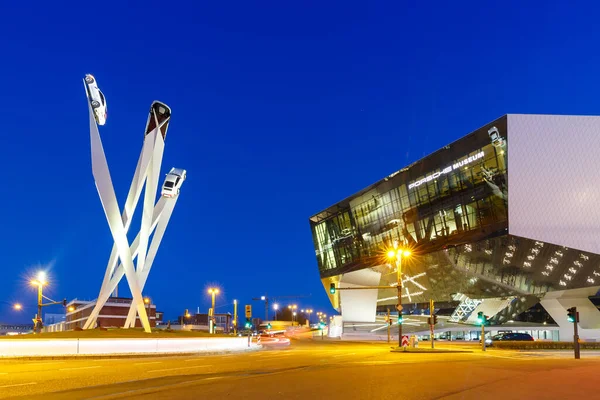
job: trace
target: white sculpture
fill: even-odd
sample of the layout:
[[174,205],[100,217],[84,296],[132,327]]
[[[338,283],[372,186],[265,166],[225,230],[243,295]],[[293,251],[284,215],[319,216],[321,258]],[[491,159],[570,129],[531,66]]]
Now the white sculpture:
[[[164,149],[164,141],[170,120],[171,110],[164,104],[156,101],[152,104],[146,128],[143,146],[122,214],[119,208],[93,110],[89,102],[90,134],[92,158],[92,170],[96,185],[114,241],[113,247],[109,260],[100,292],[94,308],[83,328],[88,329],[95,327],[100,312],[124,275],[131,291],[133,299],[124,328],[134,327],[137,314],[145,331],[150,333],[150,326],[142,294],[143,289],[176,202],[179,196],[161,197],[155,206],[158,182]],[[144,185],[145,185],[141,229],[131,247],[128,242],[127,233]],[[153,241],[149,244],[149,237],[154,231]],[[133,262],[137,256],[137,268]]]

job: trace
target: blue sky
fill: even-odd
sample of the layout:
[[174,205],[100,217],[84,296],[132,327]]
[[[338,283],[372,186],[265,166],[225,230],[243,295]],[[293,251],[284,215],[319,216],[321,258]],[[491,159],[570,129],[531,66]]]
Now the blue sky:
[[[18,315],[0,303],[0,321],[29,321],[34,312],[35,291],[27,285],[27,276],[41,266],[47,269],[52,283],[46,292],[51,298],[96,298],[112,243],[91,173],[87,108],[81,78],[93,72],[108,100],[109,118],[101,133],[119,200],[123,203],[139,155],[147,112],[153,99],[168,103],[173,111],[163,164],[164,174],[173,166],[187,169],[188,177],[144,292],[172,319],[186,308],[207,310],[210,300],[205,288],[215,284],[223,290],[217,301],[218,311],[230,311],[234,297],[243,304],[260,295],[309,295],[297,304],[332,312],[318,275],[308,219],[313,214],[505,113],[598,114],[600,32],[597,28],[598,5],[568,7],[566,2],[532,2],[527,9],[517,6],[522,2],[363,2],[240,2],[178,5],[161,2],[102,2],[99,6],[35,1],[20,5],[4,5],[0,73],[1,168],[4,172],[0,242],[2,254],[1,302],[21,301],[27,309]],[[254,302],[259,317],[263,307]]]

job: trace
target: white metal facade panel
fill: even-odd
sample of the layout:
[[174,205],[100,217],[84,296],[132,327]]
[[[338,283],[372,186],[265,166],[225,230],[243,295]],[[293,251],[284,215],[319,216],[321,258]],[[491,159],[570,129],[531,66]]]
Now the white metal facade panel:
[[[366,289],[362,290],[339,290],[342,316],[343,321],[360,322],[375,322],[378,292],[378,289]],[[348,287],[377,286],[380,284],[381,274],[369,269],[364,269],[344,274],[338,287]]]
[[590,116],[526,115],[508,115],[508,169],[509,233],[515,235],[600,254],[600,117]]

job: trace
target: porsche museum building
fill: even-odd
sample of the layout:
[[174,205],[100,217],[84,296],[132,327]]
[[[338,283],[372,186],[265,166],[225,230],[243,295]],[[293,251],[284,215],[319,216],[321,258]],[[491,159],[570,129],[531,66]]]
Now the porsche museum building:
[[[600,285],[600,117],[588,116],[528,115],[509,114],[500,118],[398,171],[311,217],[310,222],[320,277],[332,304],[342,315],[332,322],[343,334],[349,331],[385,332],[384,312],[397,312],[396,268],[384,256],[394,241],[411,250],[411,256],[402,260],[402,298],[404,330],[428,331],[426,305],[432,298],[436,303],[436,314],[446,307],[445,317],[438,317],[437,331],[475,328],[477,313],[483,311],[497,330],[509,329],[516,324],[514,318],[536,307],[546,315],[554,329],[553,340],[572,340],[573,325],[567,321],[567,309],[576,305],[580,314],[579,333],[582,340],[600,340],[600,312],[595,304]],[[391,288],[345,290],[379,285]],[[329,294],[331,282],[341,289]]]

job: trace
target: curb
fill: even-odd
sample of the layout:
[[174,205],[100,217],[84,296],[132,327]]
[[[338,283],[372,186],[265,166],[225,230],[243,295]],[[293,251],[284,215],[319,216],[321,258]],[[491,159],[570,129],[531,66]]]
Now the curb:
[[156,353],[128,353],[100,354],[96,355],[90,354],[56,356],[0,356],[0,362],[5,361],[36,361],[59,360],[92,359],[114,359],[137,358],[146,358],[188,356],[205,356],[231,354],[237,353],[252,352],[261,350],[264,347],[260,345],[236,351],[230,350],[223,351],[197,352]]
[[400,349],[394,348],[389,352],[400,353],[418,353],[422,354],[426,353],[428,354],[439,353],[443,353],[447,354],[452,353],[472,353],[475,351],[469,350],[464,350],[442,349]]

